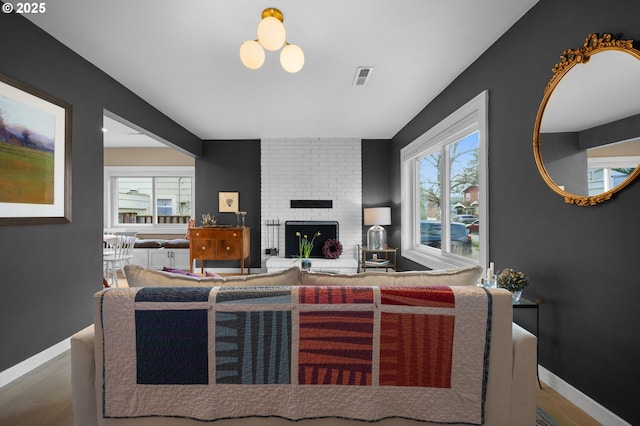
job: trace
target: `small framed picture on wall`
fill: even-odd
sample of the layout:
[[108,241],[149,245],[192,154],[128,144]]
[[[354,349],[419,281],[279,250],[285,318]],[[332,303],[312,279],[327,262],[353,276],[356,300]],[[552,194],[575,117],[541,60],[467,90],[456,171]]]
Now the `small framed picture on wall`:
[[239,192],[219,192],[219,212],[238,212],[239,202]]

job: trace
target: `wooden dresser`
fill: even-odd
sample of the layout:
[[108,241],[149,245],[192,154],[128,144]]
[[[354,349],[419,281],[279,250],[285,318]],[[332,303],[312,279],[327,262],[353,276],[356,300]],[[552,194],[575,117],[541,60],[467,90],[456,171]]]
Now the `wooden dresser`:
[[204,272],[204,260],[239,260],[240,264],[241,274],[244,274],[245,259],[248,259],[248,273],[250,273],[250,228],[246,227],[201,227],[191,228],[190,233],[190,270],[193,271],[194,260],[201,260],[201,272]]

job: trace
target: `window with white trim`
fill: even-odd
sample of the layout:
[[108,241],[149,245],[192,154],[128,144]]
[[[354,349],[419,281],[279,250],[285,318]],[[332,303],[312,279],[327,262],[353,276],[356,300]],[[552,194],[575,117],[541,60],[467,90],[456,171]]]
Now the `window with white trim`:
[[467,266],[477,264],[484,266],[487,260],[488,236],[488,186],[487,171],[488,149],[487,139],[488,118],[487,114],[488,92],[484,91],[401,150],[402,219],[401,224],[402,256],[432,269]]
[[587,173],[588,195],[593,196],[610,190],[624,181],[632,174],[638,164],[640,164],[640,156],[602,157],[589,156],[593,150],[587,150]]
[[123,227],[144,230],[150,228],[162,228],[165,232],[170,225],[176,228],[186,228],[189,219],[193,217],[194,183],[194,167],[105,167],[105,227],[114,228]]

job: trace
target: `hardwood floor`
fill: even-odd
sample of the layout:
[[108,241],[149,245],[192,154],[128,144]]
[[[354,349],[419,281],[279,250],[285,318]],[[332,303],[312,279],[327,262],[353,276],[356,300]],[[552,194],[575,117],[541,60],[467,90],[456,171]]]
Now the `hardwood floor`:
[[543,388],[537,390],[537,406],[541,408],[548,414],[561,426],[601,426],[601,423],[592,418],[579,408],[563,397],[550,387],[543,383]]
[[[0,426],[69,426],[73,424],[71,401],[70,370],[70,355],[69,350],[40,367],[0,389]],[[560,426],[595,426],[600,424],[543,383],[543,389],[538,389],[537,400],[538,406],[555,419]]]
[[71,399],[70,366],[70,355],[68,351],[0,389],[0,426],[68,426],[73,425]]

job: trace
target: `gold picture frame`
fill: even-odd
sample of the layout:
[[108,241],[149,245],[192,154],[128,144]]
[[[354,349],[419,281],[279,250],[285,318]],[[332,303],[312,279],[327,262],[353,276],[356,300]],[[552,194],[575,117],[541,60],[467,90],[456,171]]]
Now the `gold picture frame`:
[[71,126],[72,108],[70,104],[4,74],[0,73],[0,171],[0,185],[3,189],[0,193],[0,226],[66,223],[71,223]]
[[239,192],[219,192],[219,212],[232,212],[236,213],[239,209]]

